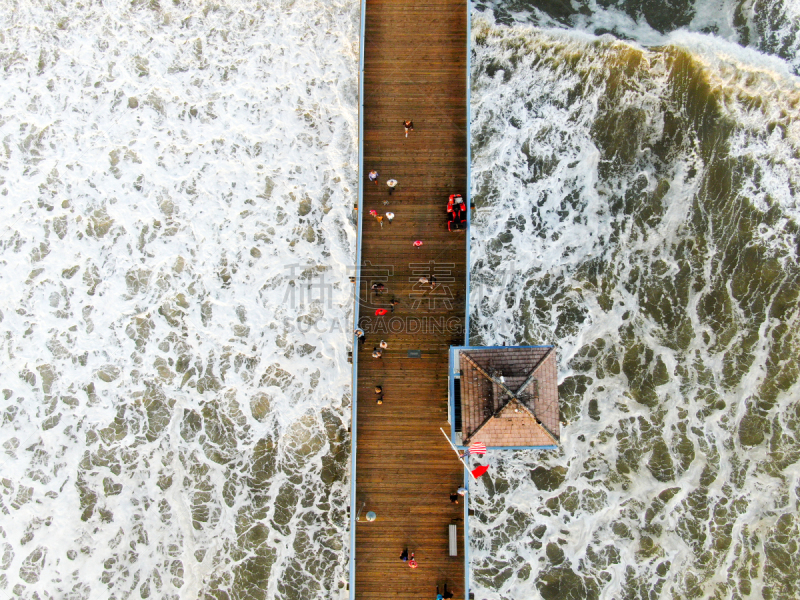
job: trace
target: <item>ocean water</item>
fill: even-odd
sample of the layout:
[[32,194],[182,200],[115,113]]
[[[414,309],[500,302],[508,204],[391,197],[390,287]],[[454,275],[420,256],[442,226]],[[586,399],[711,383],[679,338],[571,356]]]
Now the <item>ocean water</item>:
[[[800,235],[800,82],[796,52],[797,4],[792,5],[747,44],[740,29],[728,37],[692,29],[690,19],[680,31],[658,31],[626,16],[620,4],[562,19],[512,3],[499,3],[473,16],[473,202],[477,207],[471,234],[471,344],[556,344],[559,350],[563,445],[558,452],[493,452],[491,474],[472,487],[472,580],[477,599],[800,598],[800,462]],[[640,17],[663,3],[623,3]],[[718,3],[718,19],[732,18],[730,3]],[[595,32],[595,28],[627,33],[626,40]],[[768,38],[787,51],[768,52]],[[746,4],[761,17],[763,6]]]
[[789,65],[795,74],[800,74],[800,3],[794,0],[574,0],[567,2],[556,0],[476,0],[474,6],[479,11],[489,10],[498,22],[510,25],[525,23],[545,28],[561,28],[586,32],[594,35],[611,34],[618,38],[650,46],[663,43],[668,40],[668,35],[678,30],[700,33],[779,57]]
[[151,0],[15,1],[0,6],[0,282],[0,390],[0,598],[215,598],[338,598],[346,581],[350,373],[346,358],[353,301],[348,281],[355,247],[352,207],[356,196],[358,2],[331,0],[236,1]]
[[[1,333],[0,596],[12,598],[346,598],[350,367],[346,359],[352,311],[349,285],[355,238],[352,207],[356,192],[358,5],[352,1],[15,1],[0,6],[0,212]],[[793,598],[798,596],[798,339],[798,3],[778,0],[759,2],[598,2],[476,3],[473,105],[474,196],[472,342],[552,342],[560,346],[563,446],[558,453],[494,453],[491,473],[472,489],[473,582],[477,598]]]

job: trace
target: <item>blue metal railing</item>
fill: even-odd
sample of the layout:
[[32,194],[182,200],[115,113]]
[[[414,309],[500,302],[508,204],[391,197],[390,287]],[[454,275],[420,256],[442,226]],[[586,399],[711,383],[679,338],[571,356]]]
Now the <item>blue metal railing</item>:
[[467,54],[466,61],[467,78],[466,87],[466,107],[467,111],[466,120],[466,159],[467,163],[466,194],[467,223],[466,236],[466,280],[465,323],[464,342],[465,346],[469,346],[470,317],[470,270],[471,222],[471,106],[470,102],[471,82],[471,21],[470,0],[467,0],[466,6],[467,14],[467,39],[466,50]]
[[[359,109],[358,130],[358,188],[356,258],[355,267],[355,280],[353,285],[354,301],[354,330],[358,325],[360,318],[360,304],[361,242],[363,207],[363,148],[364,62],[366,0],[361,0],[359,52],[359,90],[358,105]],[[356,531],[357,516],[355,508],[356,502],[356,467],[357,445],[357,399],[358,359],[359,341],[352,332],[353,346],[352,391],[351,406],[351,474],[350,527],[349,590],[349,600],[354,600],[355,588]]]
[[464,596],[465,600],[469,599],[469,586],[470,582],[469,575],[470,564],[469,559],[469,500],[471,492],[469,488],[469,482],[470,476],[465,469],[463,474],[464,478],[463,486],[467,489],[464,500],[464,513],[463,517],[464,525],[464,587],[465,591]]
[[[470,281],[471,267],[470,263],[471,229],[471,105],[470,101],[471,89],[471,19],[470,0],[466,1],[467,34],[466,53],[466,106],[467,110],[466,121],[466,154],[467,166],[466,190],[467,218],[466,241],[466,258],[465,323],[464,342],[465,346],[469,346],[470,325]],[[465,600],[469,599],[470,581],[469,540],[469,496],[470,492],[468,491],[464,501],[464,596]],[[469,475],[465,469],[464,476],[464,487],[469,490]],[[452,427],[451,439],[455,438],[454,433],[455,424],[453,422]],[[452,366],[452,348],[450,362]],[[449,381],[453,382],[452,374]],[[453,398],[451,389],[451,399]]]

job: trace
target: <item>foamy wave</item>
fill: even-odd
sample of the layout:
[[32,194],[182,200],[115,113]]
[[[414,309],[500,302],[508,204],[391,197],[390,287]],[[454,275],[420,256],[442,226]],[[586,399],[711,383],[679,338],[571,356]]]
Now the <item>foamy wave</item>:
[[0,305],[3,361],[3,510],[0,590],[21,597],[125,597],[196,598],[206,594],[233,597],[332,597],[346,576],[347,418],[350,368],[346,360],[351,294],[347,280],[355,237],[350,208],[355,197],[358,3],[301,1],[264,5],[255,2],[197,3],[120,2],[39,4],[24,2],[4,13],[0,55],[5,80],[0,95],[0,209],[4,226],[0,273],[6,292]]
[[680,0],[669,2],[647,2],[578,0],[568,3],[541,3],[530,0],[521,0],[511,3],[494,0],[475,0],[474,5],[480,11],[491,10],[495,19],[505,24],[531,24],[541,28],[564,28],[583,31],[596,35],[611,34],[623,40],[631,40],[646,46],[662,46],[673,36],[691,32],[712,38],[717,42],[727,42],[780,58],[796,74],[800,74],[800,6],[795,0],[768,0],[756,3],[733,0]]
[[[794,105],[794,80],[744,62],[739,79],[715,65],[733,63],[723,44],[717,62],[675,43],[654,51],[619,42],[520,26],[501,27],[480,16],[473,19],[476,55],[473,65],[473,196],[477,209],[472,238],[472,343],[554,343],[559,346],[563,445],[559,453],[495,453],[492,475],[480,481],[472,498],[477,514],[471,522],[474,592],[483,598],[634,597],[790,596],[797,564],[779,531],[796,531],[791,489],[797,486],[800,427],[793,417],[800,388],[797,292],[798,288],[795,140],[796,115],[781,113]],[[780,117],[785,127],[769,127]]]

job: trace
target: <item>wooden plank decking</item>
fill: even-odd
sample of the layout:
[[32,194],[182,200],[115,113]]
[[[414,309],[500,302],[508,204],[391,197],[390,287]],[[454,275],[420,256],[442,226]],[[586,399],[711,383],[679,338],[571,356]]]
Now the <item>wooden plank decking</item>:
[[[464,0],[367,0],[364,47],[364,178],[372,168],[380,172],[379,184],[364,183],[361,249],[360,316],[368,338],[358,353],[356,485],[355,509],[365,505],[356,530],[355,597],[366,599],[435,599],[435,586],[446,582],[457,598],[464,598],[463,504],[452,505],[447,496],[463,483],[463,472],[438,427],[450,431],[447,422],[448,347],[464,343],[467,234],[447,231],[445,206],[450,193],[467,194],[467,121],[466,86],[467,12]],[[448,555],[448,524],[458,523],[458,557]],[[419,567],[413,570],[398,559],[404,546],[415,552]],[[394,222],[381,227],[368,211],[394,212]],[[387,307],[392,296],[401,303],[386,317],[374,317],[375,308]],[[419,276],[434,274],[439,285],[432,291],[418,283]],[[390,344],[380,360],[371,358],[372,350],[382,338]],[[404,138],[402,120],[412,118],[416,130]],[[378,298],[368,290],[378,280],[388,289]],[[383,386],[384,404],[376,405],[374,386]],[[386,182],[391,177],[400,182],[390,198]],[[422,350],[422,358],[407,358],[407,350]],[[376,522],[365,522],[367,510],[378,514]],[[423,240],[422,248],[412,248],[413,240]]]

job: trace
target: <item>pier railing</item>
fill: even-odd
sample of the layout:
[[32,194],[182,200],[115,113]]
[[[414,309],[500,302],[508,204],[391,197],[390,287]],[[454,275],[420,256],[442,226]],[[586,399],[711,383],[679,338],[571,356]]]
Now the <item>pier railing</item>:
[[[470,260],[470,251],[472,231],[471,216],[471,112],[470,96],[471,92],[471,16],[470,11],[471,1],[467,0],[466,5],[467,34],[466,43],[466,107],[467,111],[466,120],[466,188],[465,193],[467,218],[466,239],[466,266],[465,313],[464,344],[469,347],[470,325],[470,279],[471,275]],[[464,528],[464,581],[465,599],[469,599],[470,581],[470,573],[469,550],[470,541],[469,534],[469,492],[464,501],[464,514],[463,518]],[[470,478],[465,469],[463,486],[469,490]]]
[[[357,227],[355,269],[355,277],[353,285],[354,307],[354,317],[353,330],[357,327],[360,320],[360,303],[359,299],[361,270],[361,237],[363,221],[363,192],[364,154],[363,143],[364,99],[364,58],[366,15],[366,0],[361,0],[360,14],[359,59],[358,73],[359,81],[358,104],[358,168]],[[357,415],[358,363],[359,344],[352,330],[349,335],[353,341],[352,360],[351,430],[351,457],[350,524],[349,590],[349,600],[354,600],[355,588],[356,532],[357,515],[356,508]]]

